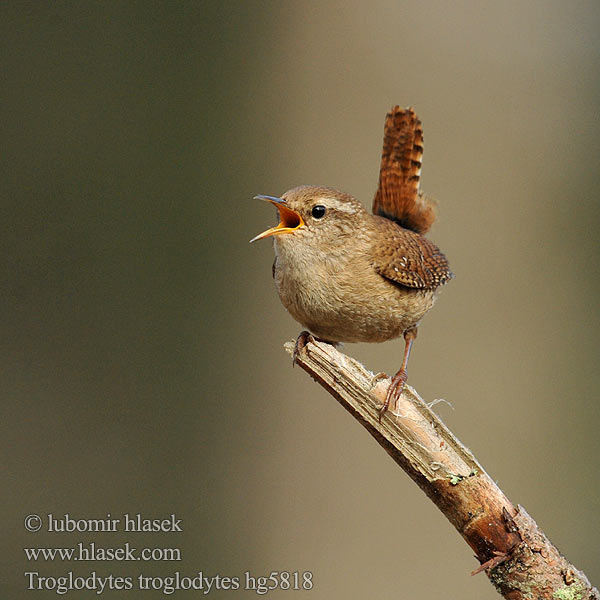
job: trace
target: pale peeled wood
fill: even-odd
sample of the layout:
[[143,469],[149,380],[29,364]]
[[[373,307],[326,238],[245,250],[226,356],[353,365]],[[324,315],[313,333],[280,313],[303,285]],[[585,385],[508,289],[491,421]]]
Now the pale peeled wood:
[[[384,401],[389,381],[383,374],[375,376],[357,361],[345,355],[332,346],[310,339],[296,357],[296,362],[338,400],[375,438],[390,455],[424,491],[455,527],[474,551],[482,566],[474,571],[484,570],[498,591],[508,600],[555,599],[600,600],[598,590],[592,587],[586,576],[567,561],[552,544],[522,507],[515,507],[483,469],[471,452],[449,430],[412,387],[406,386],[395,408],[386,412],[379,423],[379,408]],[[292,354],[295,343],[286,343],[286,350]]]

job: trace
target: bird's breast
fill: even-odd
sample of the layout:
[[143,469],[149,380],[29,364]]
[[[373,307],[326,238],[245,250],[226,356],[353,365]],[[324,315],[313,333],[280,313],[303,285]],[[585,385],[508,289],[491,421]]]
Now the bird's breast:
[[282,303],[296,320],[319,338],[334,342],[380,342],[400,336],[404,331],[417,323],[434,303],[433,291],[406,288],[393,283],[379,275],[375,270],[367,253],[340,251],[327,253],[306,251],[306,248],[296,248],[291,244],[276,244],[275,282]]

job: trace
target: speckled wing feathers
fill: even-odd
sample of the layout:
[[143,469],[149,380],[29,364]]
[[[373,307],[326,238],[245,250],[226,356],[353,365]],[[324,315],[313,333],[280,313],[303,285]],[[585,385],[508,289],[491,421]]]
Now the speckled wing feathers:
[[411,108],[405,109],[395,106],[386,116],[381,164],[378,189],[373,202],[373,213],[396,222],[405,228],[421,233],[428,231],[435,219],[435,205],[419,192],[419,185],[423,151],[423,132],[420,120]]
[[447,259],[437,246],[425,238],[411,231],[398,227],[394,222],[376,216],[376,227],[380,230],[381,236],[376,238],[386,241],[374,247],[372,257],[374,269],[382,276],[396,283],[412,288],[433,290],[453,278]]

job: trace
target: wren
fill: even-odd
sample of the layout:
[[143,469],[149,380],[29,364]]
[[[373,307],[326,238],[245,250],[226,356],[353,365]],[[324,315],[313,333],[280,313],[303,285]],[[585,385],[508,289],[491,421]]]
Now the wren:
[[[405,348],[401,368],[392,378],[380,415],[401,395],[407,378],[407,364],[419,322],[434,304],[439,288],[453,277],[447,259],[437,246],[421,235],[429,230],[436,217],[434,203],[419,191],[423,146],[423,134],[420,120],[411,108],[403,110],[396,106],[386,116],[383,148],[378,188],[373,203],[373,214],[368,213],[361,203],[350,195],[327,187],[305,185],[289,190],[280,197],[256,196],[272,203],[279,212],[280,223],[256,236],[251,241],[273,236],[276,259],[273,265],[273,275],[280,299],[292,316],[318,338],[329,343],[348,342],[381,342],[404,336]],[[304,331],[298,339],[297,347],[306,339]]]

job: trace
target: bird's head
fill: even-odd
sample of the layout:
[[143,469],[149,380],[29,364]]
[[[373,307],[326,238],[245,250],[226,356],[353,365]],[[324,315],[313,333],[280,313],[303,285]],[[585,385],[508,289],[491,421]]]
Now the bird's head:
[[288,191],[280,197],[260,196],[255,197],[270,202],[278,209],[280,221],[278,225],[267,230],[253,238],[251,242],[274,235],[276,245],[285,247],[289,244],[317,247],[323,250],[336,248],[346,243],[349,237],[359,235],[364,219],[370,217],[361,203],[351,196],[331,188],[316,186],[301,186]]

